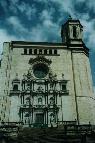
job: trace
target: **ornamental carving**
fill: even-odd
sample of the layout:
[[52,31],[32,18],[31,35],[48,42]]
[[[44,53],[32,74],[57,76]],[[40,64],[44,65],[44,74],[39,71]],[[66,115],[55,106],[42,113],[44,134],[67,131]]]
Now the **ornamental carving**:
[[44,63],[50,65],[52,61],[48,59],[47,59],[43,56],[42,55],[38,55],[37,57],[33,59],[34,58],[30,58],[29,63],[30,64],[40,63]]

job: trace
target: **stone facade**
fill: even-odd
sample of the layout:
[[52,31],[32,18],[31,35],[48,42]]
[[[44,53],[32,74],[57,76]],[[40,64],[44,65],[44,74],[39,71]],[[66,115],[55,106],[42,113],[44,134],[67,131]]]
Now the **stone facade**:
[[75,20],[69,19],[62,27],[61,33],[62,43],[35,42],[16,41],[8,42],[4,42],[3,55],[1,62],[1,66],[0,70],[1,74],[0,81],[0,96],[4,101],[1,100],[1,103],[8,110],[3,110],[2,105],[0,109],[4,111],[4,117],[1,113],[1,121],[8,122],[22,122],[24,126],[29,126],[33,127],[42,125],[49,126],[53,125],[54,126],[61,124],[66,121],[77,122],[77,124],[89,124],[89,122],[94,125],[94,115],[93,111],[95,107],[92,84],[91,72],[90,68],[89,59],[89,50],[85,45],[82,40],[82,32],[83,28],[79,20]]

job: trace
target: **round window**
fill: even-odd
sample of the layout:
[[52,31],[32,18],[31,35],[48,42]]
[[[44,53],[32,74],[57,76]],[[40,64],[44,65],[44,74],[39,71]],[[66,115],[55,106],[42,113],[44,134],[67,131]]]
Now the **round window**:
[[33,74],[34,72],[35,77],[40,78],[44,78],[47,74],[49,70],[47,66],[44,64],[41,63],[39,64],[34,65],[33,70]]

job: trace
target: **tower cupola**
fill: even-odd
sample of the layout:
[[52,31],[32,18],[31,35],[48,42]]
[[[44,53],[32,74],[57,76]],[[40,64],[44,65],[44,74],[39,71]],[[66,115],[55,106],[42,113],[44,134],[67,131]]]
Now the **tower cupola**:
[[75,42],[76,44],[76,41],[78,45],[81,40],[82,42],[82,35],[83,27],[80,22],[79,20],[73,20],[70,16],[69,18],[65,24],[63,26],[62,24],[61,33],[62,42],[66,43],[69,42],[70,43]]

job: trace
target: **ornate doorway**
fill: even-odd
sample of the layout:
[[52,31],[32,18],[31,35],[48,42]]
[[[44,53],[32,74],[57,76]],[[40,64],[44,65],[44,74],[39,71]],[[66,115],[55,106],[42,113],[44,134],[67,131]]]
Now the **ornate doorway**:
[[44,122],[44,114],[42,113],[37,113],[35,117],[35,125],[36,127],[40,127],[43,126]]

